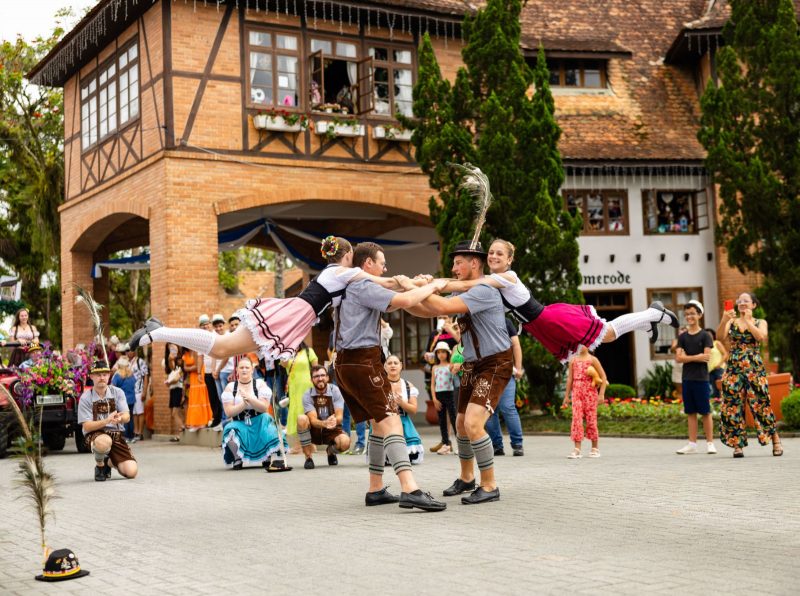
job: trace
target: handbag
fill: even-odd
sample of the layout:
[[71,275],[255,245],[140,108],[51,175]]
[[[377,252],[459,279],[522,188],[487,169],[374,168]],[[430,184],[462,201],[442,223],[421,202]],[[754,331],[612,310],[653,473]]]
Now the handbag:
[[166,382],[169,385],[175,384],[181,380],[182,376],[182,372],[180,368],[175,368],[167,375]]

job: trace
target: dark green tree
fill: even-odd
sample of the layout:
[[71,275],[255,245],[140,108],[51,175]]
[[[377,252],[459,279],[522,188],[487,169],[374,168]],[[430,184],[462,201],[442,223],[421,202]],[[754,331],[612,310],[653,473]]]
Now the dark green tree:
[[723,32],[726,44],[718,53],[717,68],[719,84],[710,83],[701,100],[702,116],[698,138],[708,152],[706,164],[719,188],[719,222],[716,240],[727,248],[729,264],[744,272],[755,272],[762,275],[763,283],[757,291],[770,323],[771,345],[790,357],[795,379],[800,373],[800,40],[795,10],[791,0],[763,0],[758,2],[731,0],[731,17]]
[[46,338],[57,341],[60,336],[58,265],[60,230],[58,208],[63,199],[64,172],[63,167],[63,95],[61,89],[30,86],[24,76],[57,42],[64,33],[59,20],[70,16],[70,12],[62,11],[57,14],[57,24],[51,35],[28,42],[21,38],[0,42],[0,213],[0,267],[19,276],[23,283],[23,300],[31,309],[32,315]]
[[[460,175],[446,163],[471,161],[490,178],[494,200],[481,238],[485,244],[493,238],[504,238],[516,246],[514,269],[542,302],[583,302],[578,287],[581,280],[577,262],[580,224],[565,211],[559,191],[564,175],[558,146],[560,131],[554,117],[554,106],[543,49],[539,51],[535,69],[530,69],[520,49],[520,0],[489,0],[484,8],[465,19],[464,67],[459,69],[454,85],[443,79],[429,39],[424,36],[419,53],[419,76],[414,91],[413,141],[417,159],[438,195],[431,200],[431,217],[442,240],[442,270],[449,271],[448,251],[456,242],[471,236],[475,207],[467,195],[458,190]],[[533,401],[540,403],[552,399],[560,366],[539,343],[525,339],[525,367],[530,380]]]

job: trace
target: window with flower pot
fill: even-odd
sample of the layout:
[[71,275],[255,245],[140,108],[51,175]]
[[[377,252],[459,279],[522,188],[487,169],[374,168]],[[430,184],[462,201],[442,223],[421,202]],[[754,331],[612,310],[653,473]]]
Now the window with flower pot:
[[355,41],[314,36],[310,40],[309,71],[309,103],[311,110],[349,114],[369,112],[372,108],[371,96],[372,88],[371,56],[360,60],[359,46]]
[[110,59],[101,65],[96,71],[81,79],[81,146],[83,150],[88,149],[111,135],[139,116],[139,72],[138,45],[135,40],[124,46]]
[[[684,307],[691,300],[697,300],[702,303],[703,297],[702,288],[682,288],[648,289],[647,294],[647,304],[660,300],[666,308],[674,312],[679,320],[681,327],[685,327]],[[658,329],[658,338],[655,344],[651,344],[651,357],[657,359],[668,359],[674,357],[670,350],[673,341],[680,331],[666,324],[659,324]]]
[[299,106],[299,71],[298,66],[300,57],[298,36],[287,32],[267,31],[251,28],[247,33],[248,79],[248,96],[251,107],[263,107],[280,106],[284,108],[294,108]]
[[373,114],[380,115],[393,116],[399,114],[412,117],[413,61],[413,49],[409,47],[399,47],[384,45],[369,46],[369,56],[373,58],[373,85],[374,105]]
[[572,216],[580,214],[583,220],[583,234],[588,235],[621,234],[629,234],[628,221],[628,201],[627,190],[565,190],[563,194],[566,208]]

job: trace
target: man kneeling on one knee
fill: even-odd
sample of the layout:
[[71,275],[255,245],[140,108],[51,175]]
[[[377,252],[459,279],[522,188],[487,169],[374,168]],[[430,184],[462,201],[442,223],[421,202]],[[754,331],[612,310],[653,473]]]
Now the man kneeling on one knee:
[[137,463],[122,435],[125,424],[131,419],[125,394],[121,389],[109,385],[110,368],[104,361],[96,361],[90,370],[89,376],[94,384],[81,395],[78,408],[78,423],[82,425],[86,446],[91,449],[95,459],[95,481],[104,481],[111,476],[111,465],[115,467],[121,475],[127,478],[134,478],[138,471]]
[[306,414],[298,416],[297,422],[298,434],[304,455],[306,456],[305,469],[313,469],[315,465],[312,456],[314,449],[314,445],[327,445],[328,465],[337,465],[338,461],[336,453],[348,450],[350,446],[350,439],[349,432],[345,432],[342,427],[342,423],[344,404],[343,396],[337,386],[329,384],[329,377],[324,366],[316,365],[311,367],[311,377],[313,385],[303,396],[303,408]]

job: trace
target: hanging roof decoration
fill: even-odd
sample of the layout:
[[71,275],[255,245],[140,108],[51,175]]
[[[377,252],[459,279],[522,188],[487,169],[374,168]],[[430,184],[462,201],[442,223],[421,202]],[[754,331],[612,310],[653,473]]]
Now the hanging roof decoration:
[[[191,0],[194,9],[212,7],[218,9],[232,5],[237,9],[242,8],[246,11],[286,14],[297,17],[303,14],[309,27],[315,29],[319,21],[338,23],[341,29],[343,23],[365,25],[368,34],[372,27],[389,29],[391,39],[396,31],[409,32],[416,31],[427,32],[433,37],[453,40],[462,38],[462,15],[473,10],[457,0],[388,0],[372,3],[359,3],[328,0]],[[63,86],[68,79],[122,32],[132,22],[156,4],[158,0],[101,0],[26,76],[34,85]]]

